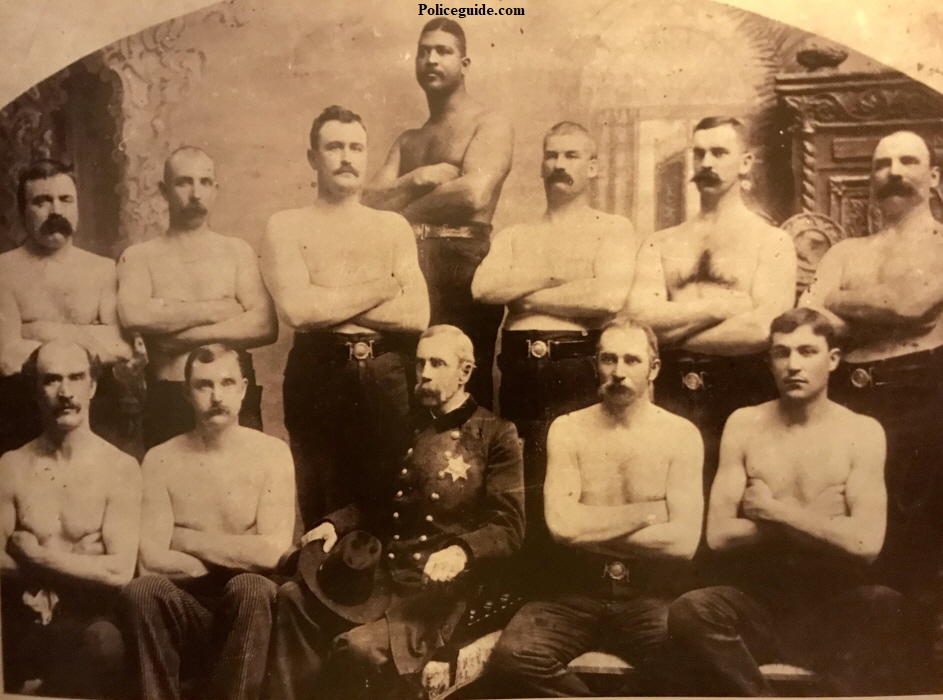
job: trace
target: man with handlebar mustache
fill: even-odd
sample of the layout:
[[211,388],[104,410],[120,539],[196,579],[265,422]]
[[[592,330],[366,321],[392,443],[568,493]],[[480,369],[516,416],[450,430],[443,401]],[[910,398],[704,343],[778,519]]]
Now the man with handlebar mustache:
[[696,125],[693,136],[694,182],[700,194],[700,211],[687,222],[651,235],[643,245],[636,262],[636,273],[626,312],[653,327],[662,348],[662,369],[655,383],[655,403],[689,419],[699,427],[705,442],[705,490],[709,489],[718,461],[720,436],[727,417],[738,408],[772,399],[776,393],[764,358],[771,320],[794,305],[796,256],[791,238],[749,209],[742,199],[741,182],[748,177],[753,161],[742,122],[732,117],[707,117]]
[[115,306],[116,284],[115,265],[112,260],[89,252],[74,244],[74,235],[79,225],[78,198],[74,173],[70,167],[56,160],[46,159],[34,162],[19,175],[18,206],[27,236],[23,245],[0,256],[0,434],[0,453],[19,447],[38,435],[41,430],[39,410],[33,398],[34,388],[21,372],[24,362],[43,343],[55,340],[75,341],[84,346],[103,367],[91,413],[91,424],[94,432],[107,434],[115,420],[118,401],[117,386],[110,369],[113,363],[131,358],[131,348],[121,335]]

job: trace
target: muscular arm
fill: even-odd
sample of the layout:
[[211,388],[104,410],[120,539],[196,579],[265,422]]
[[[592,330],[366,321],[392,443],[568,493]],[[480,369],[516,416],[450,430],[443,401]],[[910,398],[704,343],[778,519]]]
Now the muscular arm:
[[471,288],[473,296],[476,300],[490,304],[505,305],[533,292],[558,284],[554,279],[546,267],[537,265],[521,266],[515,264],[513,250],[514,228],[501,230],[494,238],[489,252],[476,271]]
[[128,583],[133,577],[138,549],[141,508],[141,482],[140,469],[134,460],[127,458],[120,466],[121,474],[114,482],[106,501],[101,533],[105,554],[88,554],[71,551],[64,551],[42,546],[33,561],[36,565],[67,576],[117,587]]
[[178,526],[174,528],[171,544],[172,549],[211,564],[233,569],[262,573],[270,572],[275,568],[281,556],[291,545],[294,522],[294,499],[295,495],[294,468],[290,451],[284,443],[279,442],[279,447],[269,450],[269,475],[260,495],[256,517],[255,532],[250,534],[232,534],[196,530]]
[[257,259],[251,247],[242,241],[233,240],[231,244],[233,248],[236,262],[236,300],[243,309],[241,313],[216,323],[193,327],[161,339],[161,344],[170,346],[179,351],[187,351],[206,344],[223,343],[230,347],[248,349],[273,343],[277,338],[278,326],[271,298],[262,280]]
[[627,315],[650,326],[656,334],[660,343],[668,346],[677,345],[693,334],[716,325],[730,317],[733,313],[716,299],[702,299],[680,302],[670,300],[662,260],[660,234],[656,233],[647,239],[642,246],[636,259],[634,281],[623,312]]
[[24,337],[20,311],[13,292],[0,279],[0,375],[7,376],[19,373],[23,365],[33,351],[41,345],[41,341],[28,339]]
[[437,222],[466,221],[487,206],[496,190],[500,188],[511,169],[514,135],[509,122],[492,113],[482,119],[466,149],[463,160],[461,174],[458,178],[444,183],[407,205],[401,212],[410,222]]
[[10,538],[16,527],[16,516],[15,495],[17,477],[16,462],[16,456],[9,453],[0,458],[0,542],[2,546],[0,553],[0,574],[4,578],[16,575],[19,570],[18,562],[7,552],[7,546]]
[[580,503],[582,489],[580,472],[574,443],[573,426],[569,425],[571,420],[564,416],[555,420],[550,427],[547,444],[547,473],[544,489],[546,523],[552,535],[561,543],[576,546],[583,546],[609,542],[619,537],[625,537],[647,526],[667,520],[666,502],[662,500],[629,504],[618,506],[590,506]]
[[455,178],[460,174],[457,168],[447,163],[421,166],[400,176],[401,162],[401,152],[404,141],[409,136],[408,132],[400,136],[393,145],[383,165],[367,185],[362,196],[363,203],[375,209],[399,212],[415,200],[429,193],[436,187]]
[[427,328],[429,321],[429,298],[425,279],[419,266],[417,249],[411,228],[405,220],[396,216],[393,277],[400,286],[400,291],[397,296],[359,315],[354,319],[355,323],[379,331],[389,331],[420,332]]
[[165,300],[153,296],[153,287],[146,259],[147,252],[133,245],[122,255],[117,268],[118,284],[117,309],[123,325],[127,330],[145,335],[157,335],[174,333],[198,326],[213,324],[242,314],[246,310],[234,299],[227,299],[196,301],[183,301]]
[[767,348],[770,324],[775,317],[793,307],[795,295],[796,271],[796,256],[794,246],[788,235],[778,230],[776,239],[761,247],[751,293],[753,309],[744,313],[738,314],[712,327],[699,332],[686,340],[682,345],[686,350],[718,355],[739,355],[760,352]]
[[829,550],[836,550],[871,562],[876,558],[882,547],[886,528],[887,498],[884,476],[886,445],[884,431],[875,420],[861,417],[862,427],[854,433],[854,439],[851,469],[845,487],[846,515],[831,516],[794,503],[774,500],[764,515],[764,520],[783,528],[790,535],[812,546]]
[[521,301],[521,310],[539,312],[558,316],[580,318],[597,318],[616,313],[624,306],[631,285],[636,251],[632,243],[635,234],[630,230],[605,236],[601,243],[593,264],[593,277],[566,283],[536,291],[525,296]]
[[279,228],[272,218],[261,245],[261,272],[266,285],[274,300],[275,306],[281,316],[291,327],[301,330],[329,329],[400,295],[401,286],[392,275],[360,284],[343,287],[328,287],[312,284],[307,266],[302,257],[299,245],[295,239]]
[[813,308],[823,313],[830,321],[838,334],[845,335],[848,331],[848,323],[839,315],[827,308],[826,301],[832,292],[838,291],[841,286],[845,254],[849,252],[850,242],[844,241],[829,249],[821,259],[816,269],[813,281],[798,302],[798,306]]
[[174,534],[174,516],[171,502],[164,475],[165,467],[152,449],[145,457],[141,468],[143,479],[143,500],[139,557],[139,567],[141,575],[158,574],[172,579],[197,578],[208,574],[208,568],[200,559],[184,552],[171,549],[171,541]]

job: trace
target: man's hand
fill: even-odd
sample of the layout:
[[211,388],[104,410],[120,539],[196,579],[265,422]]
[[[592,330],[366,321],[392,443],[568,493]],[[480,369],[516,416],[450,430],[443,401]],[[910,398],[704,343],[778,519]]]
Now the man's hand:
[[325,521],[303,535],[301,539],[301,545],[302,547],[313,541],[323,541],[323,552],[329,553],[338,540],[336,530],[333,524]]
[[7,551],[13,559],[19,562],[32,563],[36,563],[40,557],[43,549],[37,538],[33,533],[22,530],[17,530],[12,533],[8,541],[7,547]]
[[461,171],[455,166],[449,163],[442,162],[437,164],[424,166],[419,167],[412,171],[411,175],[415,185],[421,188],[429,188],[433,189],[444,183],[457,179],[461,175]]
[[[754,303],[752,297],[745,292],[733,290],[718,290],[717,295],[717,300],[724,315],[729,318],[750,312],[754,309]],[[711,297],[713,300],[713,291]]]
[[102,555],[106,554],[101,531],[96,531],[86,535],[72,546],[72,553],[88,555]]
[[742,499],[742,509],[745,516],[752,520],[770,520],[774,519],[773,513],[777,502],[774,498],[771,490],[765,482],[759,479],[750,478]]
[[443,583],[451,581],[457,577],[465,568],[468,558],[464,549],[457,545],[452,545],[444,549],[433,553],[428,559],[424,568],[423,575],[424,579],[432,582]]

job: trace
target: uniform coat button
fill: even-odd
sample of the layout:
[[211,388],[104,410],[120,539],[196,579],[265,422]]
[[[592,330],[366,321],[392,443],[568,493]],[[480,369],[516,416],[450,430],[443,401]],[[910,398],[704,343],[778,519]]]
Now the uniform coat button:
[[421,535],[418,539],[422,542],[426,542],[428,538],[426,535]]
[[432,500],[438,500],[440,497],[439,493],[433,492],[430,497],[431,497]]
[[413,452],[414,451],[413,448],[409,448],[407,451],[407,455],[411,455]]
[[394,559],[395,557],[394,553],[389,553],[388,556],[389,559]]
[[421,558],[421,554],[417,552],[413,554],[413,559],[417,561],[419,561]]
[[425,520],[428,522],[432,522],[433,520],[433,516],[430,514],[425,516]]
[[396,496],[399,498],[403,497],[403,492],[404,491],[400,490],[398,492],[397,490]]
[[440,479],[444,479],[445,475],[445,471],[444,470],[440,470],[437,475],[438,478]]
[[394,542],[395,541],[399,541],[401,538],[399,534],[395,534],[393,537]]
[[394,519],[398,519],[400,516],[401,515],[397,512],[393,512],[392,516],[393,516]]
[[403,468],[400,473],[401,473],[402,476],[404,476],[408,474],[408,470],[407,468]]

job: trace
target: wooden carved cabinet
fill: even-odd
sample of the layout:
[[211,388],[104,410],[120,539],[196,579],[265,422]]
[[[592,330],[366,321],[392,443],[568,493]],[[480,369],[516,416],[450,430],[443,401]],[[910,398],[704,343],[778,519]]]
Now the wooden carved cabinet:
[[[779,75],[776,79],[776,92],[787,113],[795,197],[792,212],[813,212],[827,215],[839,223],[848,236],[862,236],[874,232],[880,225],[877,212],[870,202],[869,178],[872,152],[881,137],[898,130],[911,130],[923,136],[935,152],[937,163],[943,163],[943,95],[899,72],[853,73],[829,70],[818,72]],[[932,204],[939,219],[943,202],[937,196]]]

